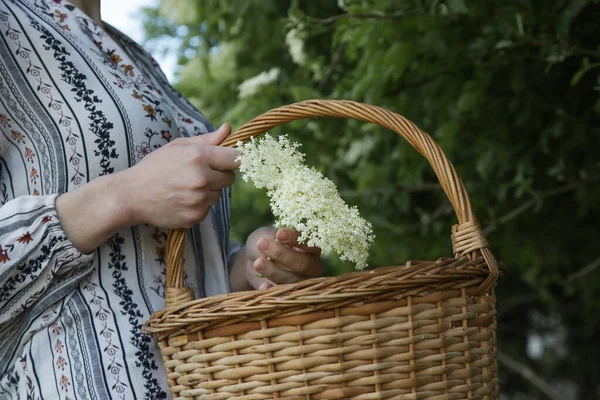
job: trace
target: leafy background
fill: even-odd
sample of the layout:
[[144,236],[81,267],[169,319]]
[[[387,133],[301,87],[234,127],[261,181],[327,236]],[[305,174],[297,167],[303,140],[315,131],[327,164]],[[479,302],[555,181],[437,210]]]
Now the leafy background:
[[[505,1],[431,0],[331,0],[317,1],[273,0],[164,0],[143,12],[148,47],[159,46],[163,37],[178,37],[179,66],[176,87],[216,124],[229,121],[235,128],[257,115],[281,105],[312,98],[350,99],[382,106],[410,118],[437,140],[462,176],[495,255],[509,268],[498,289],[500,367],[503,399],[600,399],[600,262],[598,223],[600,216],[600,2],[596,0],[509,0]],[[450,227],[456,220],[426,161],[397,135],[353,120],[315,119],[290,124],[272,133],[284,133],[301,142],[309,164],[315,166],[336,183],[347,202],[358,206],[363,216],[372,222],[377,238],[369,258],[372,266],[401,264],[408,259],[434,259],[451,254]],[[242,241],[256,227],[273,223],[265,194],[238,180],[234,186],[232,238]],[[240,96],[239,84],[275,67],[279,72],[275,80],[261,86],[255,95]],[[327,260],[327,275],[340,274],[353,268],[333,258]]]

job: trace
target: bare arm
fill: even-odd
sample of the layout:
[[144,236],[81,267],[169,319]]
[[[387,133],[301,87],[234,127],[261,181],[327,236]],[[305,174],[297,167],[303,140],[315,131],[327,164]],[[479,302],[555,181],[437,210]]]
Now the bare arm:
[[146,156],[142,161],[133,167],[115,174],[98,178],[75,190],[61,195],[56,202],[56,209],[66,234],[81,253],[90,253],[117,232],[130,226],[142,223],[147,223],[163,228],[188,228],[204,219],[212,206],[220,197],[222,188],[232,185],[234,178],[233,170],[238,166],[235,160],[237,153],[234,149],[216,147],[229,133],[229,127],[225,125],[215,132],[193,138],[179,139]]

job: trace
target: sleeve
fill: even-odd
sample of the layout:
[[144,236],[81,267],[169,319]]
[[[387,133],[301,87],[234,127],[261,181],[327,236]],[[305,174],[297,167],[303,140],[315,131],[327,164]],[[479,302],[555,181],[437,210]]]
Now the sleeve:
[[235,241],[229,240],[228,244],[227,253],[227,263],[228,269],[230,272],[233,264],[233,260],[238,252],[244,247],[240,244],[241,243]]
[[10,201],[0,208],[0,326],[19,316],[50,292],[56,294],[65,292],[60,288],[71,287],[93,268],[94,254],[85,255],[78,251],[66,235],[58,218],[55,207],[56,194],[48,196],[23,196]]

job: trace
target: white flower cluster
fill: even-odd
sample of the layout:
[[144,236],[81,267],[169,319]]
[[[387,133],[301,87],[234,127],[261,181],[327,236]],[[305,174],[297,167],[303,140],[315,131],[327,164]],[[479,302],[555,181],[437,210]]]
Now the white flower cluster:
[[285,40],[289,50],[289,52],[294,62],[299,65],[303,65],[306,61],[306,55],[304,51],[304,42],[301,37],[297,29],[291,29],[286,35]]
[[277,140],[268,134],[262,139],[236,143],[240,154],[237,159],[241,163],[240,170],[244,181],[252,181],[257,188],[266,188],[277,227],[293,228],[300,233],[299,242],[312,246],[320,247],[324,252],[335,251],[342,260],[348,260],[355,263],[357,269],[365,269],[369,245],[374,239],[371,224],[360,216],[356,207],[349,207],[340,197],[335,184],[315,169],[304,166],[304,155],[298,151],[299,144],[290,142],[285,136],[279,136]]
[[260,87],[264,85],[267,85],[275,81],[278,77],[280,73],[280,68],[272,68],[268,71],[264,71],[257,75],[244,81],[238,87],[239,93],[238,98],[243,99],[251,96],[257,93]]

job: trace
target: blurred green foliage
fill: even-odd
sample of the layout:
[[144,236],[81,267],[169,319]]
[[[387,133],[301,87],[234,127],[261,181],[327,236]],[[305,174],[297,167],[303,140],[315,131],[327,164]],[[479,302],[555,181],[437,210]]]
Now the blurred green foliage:
[[[545,398],[552,389],[562,398],[600,399],[600,344],[593,343],[600,333],[600,256],[598,227],[600,219],[600,4],[599,0],[511,1],[424,0],[340,0],[336,1],[244,0],[163,0],[158,7],[144,10],[148,46],[156,45],[163,36],[180,37],[177,88],[216,124],[227,121],[236,127],[271,108],[311,98],[350,99],[385,107],[414,121],[437,140],[455,165],[470,194],[476,215],[486,230],[493,251],[510,271],[498,287],[499,348],[520,363],[519,369],[501,362],[503,394]],[[409,259],[431,259],[451,255],[450,228],[456,219],[427,162],[397,135],[377,127],[352,120],[316,119],[292,123],[272,132],[284,133],[301,142],[308,161],[336,183],[345,199],[373,223],[377,237],[370,256],[371,266],[398,265]],[[255,228],[272,222],[266,195],[239,180],[235,183],[232,207],[234,239],[242,241]],[[275,81],[261,86],[255,95],[239,98],[239,84],[274,67],[280,71]],[[332,258],[328,260],[328,274],[338,274],[353,268]],[[542,383],[524,377],[523,368],[530,368]]]

